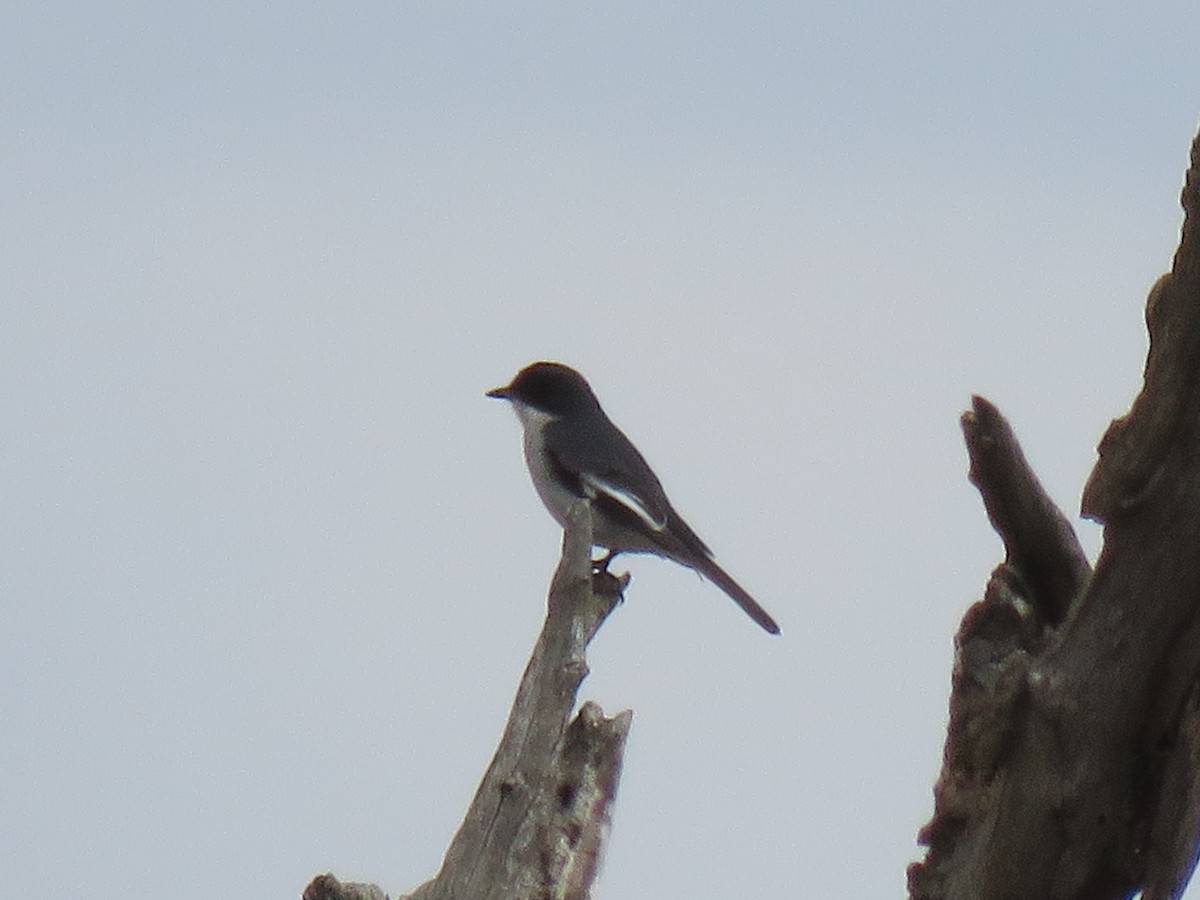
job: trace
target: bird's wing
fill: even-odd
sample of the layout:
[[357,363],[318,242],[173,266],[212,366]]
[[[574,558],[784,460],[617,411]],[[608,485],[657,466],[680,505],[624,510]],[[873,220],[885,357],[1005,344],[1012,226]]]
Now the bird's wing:
[[661,532],[666,528],[672,513],[671,506],[657,478],[637,449],[615,425],[607,421],[607,428],[585,431],[558,428],[556,423],[549,426],[555,433],[546,441],[546,450],[564,483],[578,494],[592,499],[606,498],[634,516],[651,532]]
[[605,495],[631,512],[652,532],[663,532],[668,524],[667,511],[638,495],[627,485],[623,484],[609,476],[591,473],[581,475],[580,479],[589,497],[594,499],[598,495]]
[[612,428],[599,430],[605,437],[603,446],[597,446],[594,429],[582,437],[579,431],[558,430],[546,448],[560,477],[577,495],[608,502],[636,519],[650,534],[658,537],[664,549],[674,555],[711,557],[711,551],[673,509],[658,479],[638,450],[616,426],[609,423]]

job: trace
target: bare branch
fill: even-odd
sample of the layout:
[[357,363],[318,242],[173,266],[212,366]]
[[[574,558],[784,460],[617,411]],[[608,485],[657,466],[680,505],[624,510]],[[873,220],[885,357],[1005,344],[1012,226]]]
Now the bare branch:
[[1073,527],[1045,492],[1029,466],[1010,426],[992,403],[975,395],[972,412],[964,413],[961,422],[971,462],[969,478],[980,490],[990,521],[1004,541],[1007,553],[1006,561],[1023,583],[1022,593],[1047,624],[1057,625],[1066,617],[1071,603],[1077,599],[1092,572]]
[[[1143,389],[1127,416],[1113,423],[1100,446],[1100,457],[1084,495],[1083,512],[1106,523],[1104,549],[1091,580],[1079,564],[1065,523],[1054,526],[1007,426],[995,430],[1003,459],[1000,474],[985,472],[970,429],[995,411],[976,402],[974,420],[966,420],[973,476],[1008,550],[1008,562],[994,574],[985,600],[968,614],[959,635],[950,731],[934,821],[921,834],[930,847],[925,861],[910,868],[910,896],[922,900],[1107,900],[1123,900],[1138,890],[1155,900],[1179,897],[1195,865],[1200,826],[1200,468],[1200,160],[1198,136],[1183,196],[1185,223],[1173,270],[1156,284],[1146,307],[1150,343]],[[1087,586],[1076,602],[1071,586]]]
[[[595,874],[617,787],[625,742],[632,719],[628,711],[606,719],[597,705],[586,702],[572,721],[578,688],[587,674],[586,647],[618,602],[626,580],[591,572],[591,513],[583,501],[574,508],[563,538],[563,554],[551,586],[546,621],[523,675],[501,741],[436,877],[399,900],[510,900],[514,897],[536,897],[548,900],[587,900]],[[373,896],[336,893],[347,888],[327,874],[312,882],[326,893],[313,893],[307,900],[379,900]],[[379,890],[371,885],[353,885],[355,889]]]

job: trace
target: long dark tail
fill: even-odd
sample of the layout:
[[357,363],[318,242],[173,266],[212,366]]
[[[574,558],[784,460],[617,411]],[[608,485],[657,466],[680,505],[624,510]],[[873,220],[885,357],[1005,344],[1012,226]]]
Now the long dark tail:
[[703,557],[692,563],[695,569],[721,589],[743,609],[754,621],[770,634],[780,634],[780,627],[765,609],[711,558]]

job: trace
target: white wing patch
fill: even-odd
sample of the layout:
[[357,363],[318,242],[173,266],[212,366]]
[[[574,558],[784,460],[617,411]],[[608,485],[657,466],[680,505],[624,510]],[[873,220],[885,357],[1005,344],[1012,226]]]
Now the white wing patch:
[[656,514],[647,505],[643,499],[621,486],[594,475],[586,474],[581,477],[590,497],[600,493],[606,495],[632,512],[652,531],[660,532],[666,529],[667,519],[665,513]]

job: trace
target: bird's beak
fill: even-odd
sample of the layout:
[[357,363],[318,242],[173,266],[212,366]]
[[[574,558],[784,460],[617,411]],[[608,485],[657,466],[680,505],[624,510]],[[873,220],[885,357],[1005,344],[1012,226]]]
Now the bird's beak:
[[509,399],[509,386],[501,386],[486,392],[485,396],[500,399]]

